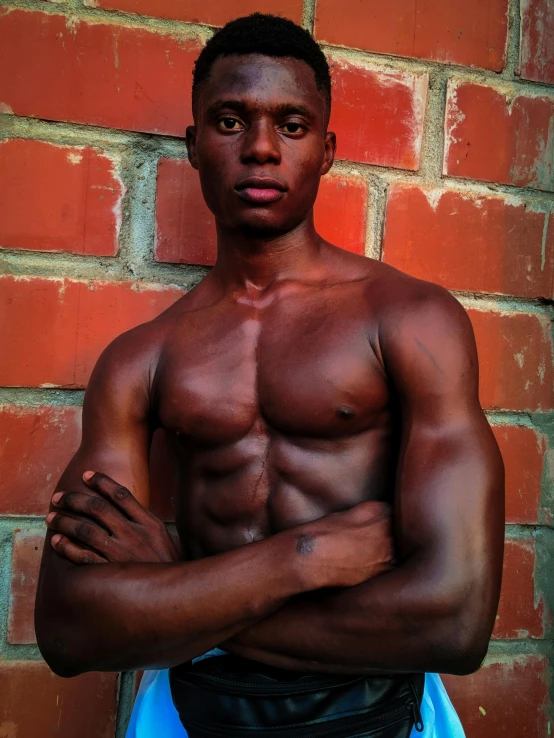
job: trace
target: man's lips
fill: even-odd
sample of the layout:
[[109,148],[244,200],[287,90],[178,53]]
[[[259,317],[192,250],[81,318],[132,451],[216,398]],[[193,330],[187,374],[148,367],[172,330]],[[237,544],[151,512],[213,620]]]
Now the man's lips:
[[284,194],[284,192],[280,190],[271,188],[264,188],[248,187],[243,189],[237,190],[237,193],[240,198],[248,202],[259,203],[266,203],[275,201],[281,198]]
[[255,203],[269,203],[279,200],[284,194],[286,188],[282,183],[277,180],[272,178],[250,177],[239,183],[235,188],[235,190],[240,198],[245,201]]

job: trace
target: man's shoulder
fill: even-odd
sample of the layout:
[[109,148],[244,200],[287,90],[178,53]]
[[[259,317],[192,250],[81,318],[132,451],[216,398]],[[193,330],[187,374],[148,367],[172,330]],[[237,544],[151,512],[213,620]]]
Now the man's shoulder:
[[358,271],[358,281],[364,285],[366,305],[373,315],[384,321],[396,320],[400,317],[411,318],[416,321],[430,311],[439,314],[465,314],[464,309],[455,297],[443,287],[435,283],[416,278],[390,265],[375,259],[348,253],[347,259],[352,268]]
[[130,376],[149,372],[156,364],[165,343],[178,315],[181,311],[179,304],[183,298],[179,300],[150,321],[140,324],[118,335],[108,344],[99,357],[95,371],[109,374],[126,372]]
[[455,374],[456,367],[468,364],[476,366],[476,350],[473,330],[468,314],[460,302],[445,288],[435,283],[415,278],[379,261],[375,271],[378,276],[373,282],[371,310],[376,317],[378,342],[384,357],[408,373],[412,372],[415,365],[427,366],[427,358],[437,367],[443,365]]
[[430,334],[456,337],[461,341],[473,340],[470,320],[463,306],[447,289],[435,283],[416,278],[389,265],[377,260],[360,257],[366,262],[359,265],[364,274],[364,293],[368,319],[377,330],[380,340],[385,341],[403,341],[409,337],[426,336]]

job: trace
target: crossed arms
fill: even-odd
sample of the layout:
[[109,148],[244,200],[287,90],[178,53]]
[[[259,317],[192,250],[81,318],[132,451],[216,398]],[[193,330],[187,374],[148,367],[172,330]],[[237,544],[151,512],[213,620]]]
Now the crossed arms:
[[[181,663],[217,645],[259,661],[293,669],[358,672],[431,671],[467,673],[478,668],[485,654],[498,603],[503,553],[503,469],[498,449],[478,402],[476,350],[469,321],[463,309],[445,292],[439,289],[414,305],[408,305],[380,330],[381,358],[402,410],[402,440],[393,513],[396,563],[391,567],[387,534],[388,520],[377,503],[368,503],[217,556],[193,562],[180,562],[172,541],[159,521],[140,505],[148,503],[149,399],[146,379],[152,357],[143,347],[148,344],[148,325],[121,337],[105,351],[94,371],[84,402],[82,445],[56,487],[64,491],[47,536],[37,596],[36,629],[40,649],[53,670],[66,677],[90,670],[120,670],[167,667]],[[85,540],[108,564],[78,565],[79,540]],[[95,546],[89,534],[106,526],[113,534],[109,553],[106,537]],[[119,484],[97,474],[85,483],[82,475],[88,470],[99,470]],[[79,517],[79,513],[104,522],[101,528]],[[64,535],[50,543],[55,530]]]

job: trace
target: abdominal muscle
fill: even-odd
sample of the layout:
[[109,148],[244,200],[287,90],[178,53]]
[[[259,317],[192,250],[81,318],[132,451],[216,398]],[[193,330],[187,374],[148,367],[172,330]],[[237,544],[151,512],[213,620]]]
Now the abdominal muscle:
[[265,538],[280,531],[313,521],[332,513],[346,510],[364,501],[373,500],[392,502],[393,474],[393,445],[386,429],[371,429],[362,433],[337,439],[291,439],[272,431],[267,433],[253,432],[235,444],[208,449],[185,439],[178,439],[174,447],[180,470],[176,502],[176,523],[187,559],[196,559],[222,552]]

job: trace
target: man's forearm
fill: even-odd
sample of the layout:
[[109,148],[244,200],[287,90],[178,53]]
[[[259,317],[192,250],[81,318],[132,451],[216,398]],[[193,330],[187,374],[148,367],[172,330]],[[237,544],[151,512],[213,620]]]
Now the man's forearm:
[[279,607],[287,598],[310,589],[307,561],[299,561],[294,532],[289,532],[224,554],[193,562],[138,564],[108,564],[76,568],[52,552],[44,568],[37,596],[37,636],[40,648],[53,670],[67,677],[88,670],[122,670],[169,667],[197,656]]
[[478,610],[481,605],[474,593],[465,596],[447,583],[432,578],[414,561],[358,586],[345,590],[319,591],[293,598],[275,613],[244,630],[221,647],[243,656],[279,667],[296,670],[338,673],[362,673],[432,671],[465,673],[478,667],[488,640],[488,624],[484,624],[483,632],[476,634],[472,623],[479,622]]

